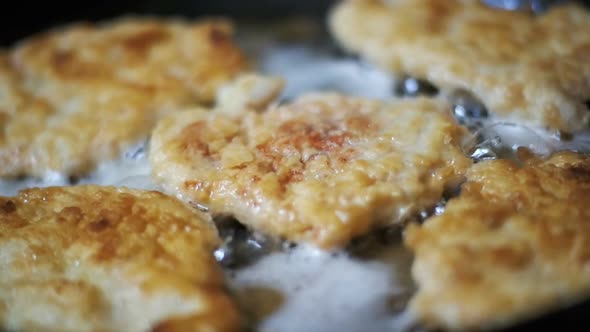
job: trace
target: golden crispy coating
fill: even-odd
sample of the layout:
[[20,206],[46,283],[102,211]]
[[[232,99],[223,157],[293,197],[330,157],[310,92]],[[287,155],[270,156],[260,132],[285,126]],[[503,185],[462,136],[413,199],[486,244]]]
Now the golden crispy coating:
[[187,200],[207,206],[214,215],[232,214],[241,222],[257,230],[294,241],[308,242],[326,248],[345,245],[350,239],[380,225],[398,222],[438,202],[445,186],[457,179],[470,164],[470,160],[463,155],[459,146],[465,132],[448,114],[446,103],[437,100],[419,99],[412,101],[398,101],[390,104],[362,99],[349,98],[334,94],[307,95],[288,105],[271,107],[264,114],[246,110],[239,117],[216,112],[195,111],[175,114],[160,121],[152,137],[150,160],[155,178],[171,193],[179,194]]
[[587,201],[590,194],[590,157],[569,152],[561,152],[547,160],[529,159],[522,168],[506,160],[488,161],[475,165],[468,173],[468,182],[464,184],[460,196],[448,203],[445,213],[426,221],[422,227],[413,227],[407,231],[406,242],[414,250],[416,257],[412,273],[420,286],[410,306],[425,323],[455,330],[469,330],[482,327],[490,328],[507,324],[561,305],[569,304],[590,294],[590,208]]
[[396,73],[405,73],[429,80],[447,93],[456,88],[466,89],[476,95],[499,118],[548,128],[572,131],[587,127],[590,117],[584,102],[590,99],[590,14],[581,7],[574,4],[559,6],[540,16],[522,12],[512,12],[489,8],[477,0],[346,0],[333,11],[330,22],[335,37],[347,48]]
[[97,162],[116,157],[127,147],[147,137],[156,121],[163,115],[179,107],[212,102],[217,88],[246,67],[245,61],[241,53],[231,40],[232,26],[223,21],[186,22],[167,20],[128,18],[97,25],[79,24],[56,30],[25,40],[9,52],[0,54],[0,176],[43,175],[51,170],[76,175],[90,171]]
[[245,73],[240,75],[231,81],[219,88],[216,98],[216,107],[218,112],[232,113],[237,112],[237,114],[241,113],[244,108],[248,108],[261,111],[267,108],[269,104],[275,101],[280,94],[284,86],[284,80],[278,77],[265,76],[251,73]]
[[236,308],[224,290],[223,276],[211,254],[218,243],[217,234],[209,218],[175,199],[161,193],[93,186],[24,189],[17,197],[0,197],[0,317],[0,329],[24,331],[235,331],[240,329],[240,318]]

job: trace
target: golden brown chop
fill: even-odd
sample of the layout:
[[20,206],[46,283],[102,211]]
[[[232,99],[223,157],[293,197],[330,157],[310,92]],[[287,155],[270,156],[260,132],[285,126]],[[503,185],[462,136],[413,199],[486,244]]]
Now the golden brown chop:
[[288,105],[272,106],[263,113],[248,110],[232,114],[222,112],[192,111],[178,113],[161,120],[153,134],[150,156],[154,177],[169,193],[181,195],[185,200],[207,206],[214,215],[231,215],[256,230],[293,241],[308,242],[324,248],[343,246],[352,238],[377,227],[402,221],[437,203],[446,187],[456,181],[471,164],[461,151],[460,144],[466,132],[448,115],[448,105],[440,100],[422,99],[387,103],[332,94],[318,94],[303,97]]
[[554,7],[546,13],[536,16],[532,13],[514,12],[490,8],[478,0],[347,0],[338,5],[331,15],[330,24],[334,35],[344,47],[397,74],[406,74],[429,80],[447,94],[456,89],[467,90],[477,96],[497,118],[535,126],[571,131],[587,128],[590,118],[585,102],[590,99],[590,14],[579,5],[569,4]]
[[0,197],[0,329],[14,331],[64,331],[80,332],[89,331],[240,331],[241,320],[237,310],[224,289],[223,275],[211,254],[219,240],[209,218],[177,200],[160,193],[95,186],[61,187],[22,190],[16,197]]
[[228,22],[216,20],[191,22],[143,18],[127,18],[99,24],[77,24],[38,35],[19,43],[13,48],[0,54],[0,178],[25,175],[42,176],[50,172],[62,172],[68,175],[81,175],[93,169],[97,163],[118,157],[127,147],[147,138],[155,123],[160,117],[181,107],[212,102],[218,87],[247,67],[243,56],[232,40],[232,27]]
[[535,158],[527,160],[522,168],[507,160],[488,161],[477,164],[469,172],[460,196],[448,203],[445,213],[426,221],[422,227],[414,227],[407,231],[406,242],[416,253],[413,274],[420,288],[411,302],[411,309],[427,324],[454,330],[488,329],[506,325],[553,308],[570,304],[590,294],[590,206],[587,201],[590,194],[590,157],[572,152],[561,152],[546,160]]

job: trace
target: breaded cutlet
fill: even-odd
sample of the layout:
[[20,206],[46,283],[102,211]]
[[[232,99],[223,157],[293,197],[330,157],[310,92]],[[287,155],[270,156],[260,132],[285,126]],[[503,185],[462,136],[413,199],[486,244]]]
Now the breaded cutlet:
[[105,331],[241,331],[241,320],[238,310],[225,290],[224,277],[212,254],[219,242],[217,233],[209,217],[178,200],[161,193],[110,187],[88,186],[25,189],[13,197],[0,197],[0,311],[0,330],[15,331],[59,331],[64,332]]
[[146,139],[159,118],[182,107],[211,104],[219,87],[247,68],[246,59],[232,39],[233,29],[229,22],[222,20],[185,21],[170,19],[140,18],[129,17],[97,24],[80,23],[56,29],[31,37],[0,53],[0,177],[34,176],[39,177],[56,172],[74,176],[85,175],[101,162],[119,157],[125,149]]
[[448,202],[444,214],[428,219],[421,227],[413,226],[406,233],[406,243],[415,252],[413,275],[418,285],[418,292],[411,301],[410,308],[426,325],[453,330],[489,329],[507,326],[523,319],[572,304],[590,295],[590,206],[587,201],[590,196],[590,156],[569,152],[560,152],[547,159],[538,157],[529,158],[521,167],[512,161],[503,160],[485,161],[477,164],[467,172],[467,181],[462,187],[461,194]]
[[570,132],[588,128],[590,116],[586,102],[590,101],[590,13],[581,6],[571,2],[554,7],[539,15],[527,12],[514,12],[488,7],[479,0],[347,0],[338,4],[331,13],[329,21],[332,33],[344,48],[363,57],[397,75],[407,74],[430,82],[447,95],[452,95],[456,90],[469,92],[481,101],[496,120],[513,122],[526,125]]
[[176,113],[160,121],[153,134],[149,156],[154,178],[168,193],[180,196],[187,201],[207,207],[213,215],[231,215],[252,229],[292,241],[309,243],[324,248],[343,247],[353,238],[378,227],[401,222],[436,204],[446,189],[457,181],[472,162],[462,153],[461,144],[467,132],[454,121],[445,102],[434,99],[403,100],[390,103],[333,94],[317,94],[300,97],[290,104],[274,105],[260,113],[246,108],[241,112],[232,112],[198,110]]

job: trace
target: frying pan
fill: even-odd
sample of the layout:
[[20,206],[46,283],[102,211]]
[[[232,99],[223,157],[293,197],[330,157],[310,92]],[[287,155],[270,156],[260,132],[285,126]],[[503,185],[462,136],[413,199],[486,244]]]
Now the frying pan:
[[[93,21],[126,14],[141,14],[170,15],[192,17],[204,15],[222,15],[238,18],[255,19],[262,23],[266,19],[276,19],[287,16],[310,16],[321,20],[336,0],[262,0],[254,1],[232,0],[215,0],[211,1],[195,0],[111,0],[89,2],[83,1],[69,1],[57,0],[45,2],[18,0],[12,2],[9,10],[7,6],[0,12],[0,46],[8,46],[24,37],[52,26],[59,25],[74,21],[87,20]],[[590,298],[574,305],[547,313],[503,330],[501,332],[538,331],[543,329],[556,330],[587,330],[590,326]],[[587,7],[590,1],[582,1]]]

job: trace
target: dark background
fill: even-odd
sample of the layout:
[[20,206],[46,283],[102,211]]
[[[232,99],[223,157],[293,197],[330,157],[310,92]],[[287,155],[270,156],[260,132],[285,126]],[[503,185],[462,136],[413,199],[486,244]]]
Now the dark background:
[[322,16],[336,0],[215,0],[211,1],[203,0],[133,0],[71,1],[55,0],[43,1],[21,0],[5,0],[0,11],[0,45],[7,46],[19,39],[48,27],[81,20],[98,20],[125,14],[141,14],[180,15],[190,17],[209,15],[224,15],[237,17],[260,18],[275,18],[283,16],[305,15]]
[[[190,17],[209,15],[224,15],[236,17],[261,18],[274,18],[288,16],[310,15],[320,17],[324,16],[329,8],[339,0],[114,0],[92,1],[54,0],[45,1],[25,0],[3,0],[0,9],[0,46],[9,46],[17,40],[50,27],[74,21],[85,20],[95,21],[125,14],[141,14],[180,15]],[[532,0],[540,3],[559,2],[565,2],[569,0]],[[578,0],[586,5],[590,7],[590,0]],[[502,0],[484,0],[493,3],[502,3]]]

